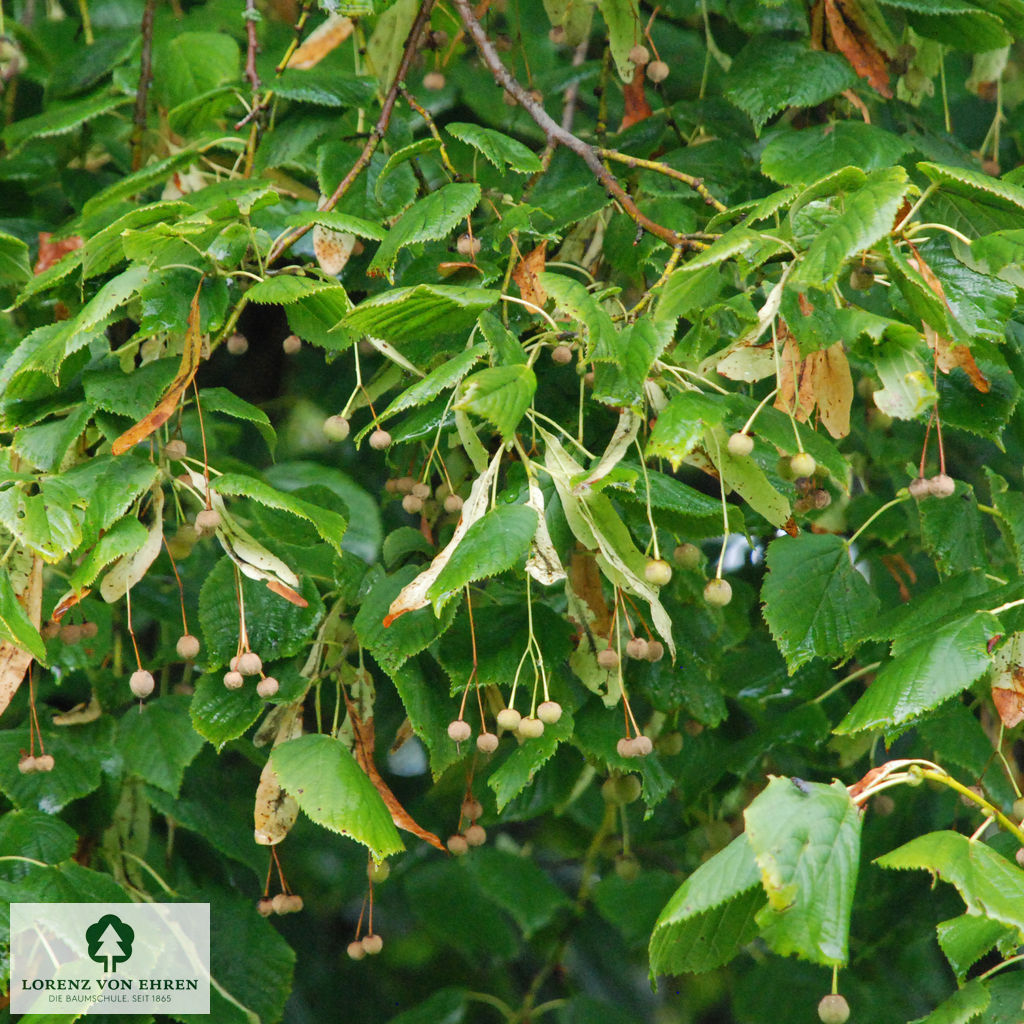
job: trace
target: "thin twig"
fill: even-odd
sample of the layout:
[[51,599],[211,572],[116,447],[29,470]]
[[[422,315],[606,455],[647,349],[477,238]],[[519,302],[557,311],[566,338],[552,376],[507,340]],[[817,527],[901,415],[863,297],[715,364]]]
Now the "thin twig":
[[679,171],[663,163],[622,153],[613,149],[599,148],[595,151],[601,157],[625,164],[630,167],[641,167],[675,179],[687,185],[699,194],[705,202],[719,212],[724,212],[729,208],[713,197],[700,178]]
[[133,127],[131,136],[132,170],[139,170],[142,165],[142,144],[147,122],[147,109],[148,93],[152,80],[152,45],[156,0],[146,0],[141,25],[141,45],[140,74],[136,94],[133,118]]
[[245,16],[247,35],[247,52],[245,73],[253,91],[254,102],[258,102],[258,96],[261,86],[259,75],[256,66],[256,56],[259,50],[256,28],[256,23],[260,17],[256,7],[255,0],[246,0]]
[[[332,194],[319,208],[324,211],[331,211],[351,187],[368,164],[387,130],[400,89],[418,50],[418,45],[424,29],[429,22],[434,0],[424,0],[409,32],[395,77],[386,95],[380,115],[359,157]],[[295,229],[277,240],[271,248],[267,260],[268,267],[284,252],[310,230],[311,224]]]
[[686,235],[659,224],[643,214],[615,177],[604,165],[594,148],[556,122],[516,79],[504,64],[473,12],[468,0],[453,0],[453,5],[458,11],[463,23],[497,82],[518,102],[545,134],[548,141],[564,146],[582,159],[608,192],[638,226],[673,246],[692,244]]

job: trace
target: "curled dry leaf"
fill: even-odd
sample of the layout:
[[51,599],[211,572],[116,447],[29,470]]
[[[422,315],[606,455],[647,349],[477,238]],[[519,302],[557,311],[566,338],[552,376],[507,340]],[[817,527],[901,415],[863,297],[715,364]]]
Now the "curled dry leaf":
[[1024,633],[1016,632],[996,652],[993,659],[991,690],[993,703],[1000,718],[1006,728],[1012,728],[1024,720]]
[[387,807],[396,826],[422,839],[439,850],[445,851],[445,846],[436,835],[421,827],[404,808],[378,772],[373,757],[375,742],[375,732],[372,718],[361,719],[345,693],[348,712],[348,719],[353,731],[353,753],[360,766],[367,775]]
[[825,349],[818,350],[801,359],[796,341],[787,329],[780,359],[779,392],[774,404],[776,408],[789,412],[800,422],[806,421],[817,406],[821,423],[833,438],[845,437],[850,431],[850,413],[853,397],[852,376],[842,342],[838,342]]
[[148,529],[147,539],[139,550],[118,560],[102,580],[99,589],[102,597],[108,604],[120,600],[128,590],[142,579],[161,551],[163,540],[163,525],[162,514],[164,503],[164,494],[160,485],[155,485],[150,492],[152,499],[150,507],[151,524]]
[[36,275],[41,274],[62,259],[68,253],[81,247],[84,243],[83,238],[76,235],[52,241],[52,234],[48,232],[39,232],[38,238],[39,244],[38,257],[33,269]]
[[546,263],[546,251],[547,241],[545,240],[524,256],[520,260],[513,269],[512,277],[519,289],[521,297],[526,301],[542,308],[547,300],[547,293],[539,283],[539,275],[544,271]]
[[653,111],[647,99],[645,91],[645,74],[643,68],[638,67],[635,71],[631,82],[625,84],[623,88],[624,114],[618,130],[622,131],[652,116]]
[[[941,371],[947,374],[954,368],[958,366],[963,369],[977,391],[987,393],[990,389],[990,384],[978,366],[968,346],[956,343],[940,334],[927,324],[923,324],[924,334],[926,341],[935,354],[936,364]],[[948,309],[948,303],[941,282],[927,263],[915,248],[913,257],[907,261],[919,271],[928,285],[941,299]]]
[[529,495],[527,505],[538,511],[538,525],[525,566],[527,573],[541,584],[549,586],[566,579],[566,573],[551,539],[546,523],[543,493],[534,476],[530,475],[528,479],[528,487]]
[[354,234],[333,229],[318,223],[314,225],[313,234],[314,253],[321,268],[327,275],[334,276],[340,274],[347,264],[355,248],[357,240]]
[[427,568],[405,586],[392,603],[382,624],[386,627],[403,614],[425,607],[430,602],[426,594],[448,562],[471,525],[484,515],[488,507],[491,487],[500,465],[502,454],[500,449],[485,471],[472,485],[471,492],[463,505],[460,519],[450,541],[442,551],[438,553]]
[[178,372],[153,411],[148,414],[112,442],[111,451],[116,456],[124,453],[152,434],[169,419],[177,407],[185,391],[192,382],[199,365],[203,349],[200,327],[199,297],[202,286],[202,278],[191,301],[181,361]]
[[102,715],[102,708],[94,694],[88,703],[81,703],[66,712],[55,714],[51,720],[54,726],[68,726],[84,724],[97,720]]
[[893,94],[889,84],[889,75],[885,56],[879,49],[871,35],[856,0],[825,0],[825,13],[834,45],[848,60],[858,75],[865,80],[883,97],[892,98]]
[[355,25],[349,17],[331,13],[304,41],[293,53],[287,67],[293,70],[306,70],[312,68],[350,36]]
[[[32,660],[31,654],[5,640],[0,645],[0,716],[4,712],[16,693],[27,672]],[[38,555],[34,555],[29,573],[22,589],[15,592],[18,602],[24,609],[34,626],[39,627],[41,619],[42,579],[42,558]]]
[[69,591],[60,599],[55,607],[51,616],[52,621],[59,622],[68,611],[91,593],[91,588],[86,588],[79,592]]
[[[256,793],[254,808],[254,839],[257,844],[271,846],[280,842],[285,838],[297,819],[299,808],[296,800],[281,787],[279,779],[269,758],[261,773]],[[273,747],[302,735],[301,700],[292,704],[272,709],[258,731],[258,735],[266,743],[272,731],[274,736]]]

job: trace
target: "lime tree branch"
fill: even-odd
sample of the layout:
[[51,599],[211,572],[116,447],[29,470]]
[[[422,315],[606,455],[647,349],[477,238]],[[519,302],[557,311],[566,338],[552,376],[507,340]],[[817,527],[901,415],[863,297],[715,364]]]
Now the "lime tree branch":
[[695,249],[704,247],[685,235],[655,222],[640,211],[635,202],[604,164],[595,149],[554,120],[517,80],[504,64],[475,15],[468,0],[452,0],[467,31],[474,41],[485,63],[491,71],[496,81],[518,102],[545,134],[549,144],[561,145],[578,155],[631,219],[640,227],[672,246],[682,246]]
[[142,165],[142,145],[147,122],[147,106],[148,94],[152,79],[152,48],[156,0],[146,0],[141,25],[141,43],[140,72],[133,114],[133,125],[131,136],[132,170],[139,170]]
[[602,147],[594,150],[600,157],[622,163],[630,167],[640,167],[670,177],[683,183],[698,193],[708,205],[713,207],[717,212],[725,212],[728,208],[711,194],[700,178],[677,170],[663,163],[634,156],[620,152],[616,150]]
[[[410,30],[397,71],[385,97],[379,117],[355,163],[332,194],[320,208],[327,211],[332,210],[351,187],[369,163],[380,142],[386,133],[401,87],[415,57],[423,31],[429,22],[434,0],[424,0]],[[273,243],[267,258],[268,267],[291,246],[309,231],[311,224],[296,229],[281,236]]]

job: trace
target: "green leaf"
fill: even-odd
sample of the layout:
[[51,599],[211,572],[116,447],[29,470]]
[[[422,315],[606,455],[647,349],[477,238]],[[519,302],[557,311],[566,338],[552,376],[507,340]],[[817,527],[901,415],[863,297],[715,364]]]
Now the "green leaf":
[[981,979],[975,978],[958,990],[931,1013],[912,1024],[966,1024],[987,1008],[990,1001],[990,994]]
[[207,740],[218,750],[226,743],[244,734],[262,713],[266,705],[256,694],[254,685],[235,691],[228,690],[224,685],[222,673],[206,673],[196,681],[190,708],[190,716],[196,732]]
[[538,518],[536,510],[526,505],[498,505],[471,525],[427,593],[437,614],[470,582],[487,578],[517,566],[524,561],[537,528]]
[[46,477],[38,479],[37,493],[28,496],[21,488],[14,486],[0,492],[0,521],[14,537],[49,563],[55,563],[76,548],[83,540],[81,507],[85,504],[82,497],[69,486],[65,478]]
[[288,216],[284,222],[290,226],[304,226],[312,224],[320,224],[335,231],[346,233],[378,241],[382,240],[386,233],[378,224],[364,218],[337,211],[310,210]]
[[384,420],[411,407],[424,405],[439,394],[459,383],[474,364],[485,356],[487,348],[482,344],[477,344],[446,361],[422,379],[413,384],[392,401],[377,419]]
[[706,432],[704,447],[707,453],[712,453],[722,478],[727,488],[735,491],[760,515],[773,525],[781,528],[789,519],[791,512],[788,500],[775,489],[762,469],[753,458],[745,456],[733,456],[728,449],[728,439],[722,427],[713,427]]
[[828,966],[841,966],[847,962],[850,916],[859,865],[861,814],[842,783],[824,784],[775,777],[745,810],[746,835],[757,861],[768,903],[757,915],[762,937],[779,955],[795,955]]
[[203,409],[207,412],[217,412],[252,424],[263,438],[272,456],[276,448],[277,436],[269,418],[263,410],[240,398],[227,388],[204,388],[200,393]]
[[357,335],[343,327],[344,318],[352,309],[352,304],[343,286],[338,283],[315,291],[287,304],[286,313],[290,329],[308,343],[333,351],[346,351],[357,339]]
[[80,591],[91,584],[105,567],[118,558],[135,553],[144,545],[149,535],[145,526],[138,520],[132,517],[117,520],[113,526],[102,535],[70,577],[68,581],[73,590]]
[[46,664],[46,648],[39,632],[18,600],[13,588],[9,573],[3,570],[0,574],[0,639],[8,641],[30,654],[42,664]]
[[253,477],[232,473],[216,478],[211,485],[220,494],[247,497],[267,507],[283,511],[311,523],[322,539],[328,543],[340,554],[347,523],[342,515],[279,490]]
[[673,272],[663,286],[657,307],[657,318],[672,319],[681,316],[689,316],[696,310],[701,310],[711,305],[720,293],[725,283],[717,265],[711,265],[692,269],[687,265]]
[[64,104],[55,104],[41,114],[15,121],[3,130],[2,137],[9,151],[13,152],[31,140],[49,138],[67,133],[102,116],[134,102],[134,97],[119,95],[111,95],[106,91],[86,99]]
[[283,788],[296,799],[302,811],[315,822],[332,831],[347,835],[368,847],[374,858],[378,860],[405,849],[388,809],[369,778],[343,743],[328,735],[310,734],[281,744],[272,751],[271,760]]
[[446,987],[437,990],[416,1007],[402,1012],[388,1020],[387,1024],[464,1024],[467,999],[467,990],[463,988]]
[[[35,810],[8,811],[0,820],[0,857],[25,857],[53,864],[70,859],[76,850],[78,837],[73,829],[54,815]],[[30,865],[22,861],[7,861],[0,863],[0,872],[5,880],[14,881],[23,876],[30,870]]]
[[157,101],[166,108],[176,107],[192,99],[205,94],[224,84],[235,82],[238,76],[240,57],[239,46],[228,33],[186,31],[176,35],[161,46],[157,46],[153,55],[154,71],[154,94]]
[[879,610],[879,601],[862,575],[854,568],[847,543],[837,535],[804,532],[796,537],[783,536],[768,545],[766,559],[768,570],[762,590],[765,619],[780,650],[786,660],[790,674],[813,658],[844,659],[854,651],[874,622]]
[[[441,140],[428,136],[402,147],[391,154],[377,176],[374,186],[374,196],[378,203],[385,203],[385,185],[394,171],[426,153],[435,152],[441,149]],[[378,237],[378,241],[384,238],[386,233],[381,232]]]
[[117,764],[110,742],[111,724],[110,718],[75,727],[73,734],[68,730],[43,730],[42,741],[46,751],[54,756],[54,769],[47,773],[22,774],[17,768],[22,749],[28,750],[28,726],[0,732],[0,790],[17,809],[35,808],[54,815],[72,802],[96,790],[101,783],[101,764]]
[[629,52],[636,43],[642,40],[642,29],[639,16],[639,9],[628,0],[596,0],[608,30],[609,47],[620,79],[627,83],[632,81],[637,66],[629,58]]
[[570,911],[572,906],[569,900],[532,858],[524,853],[516,853],[488,845],[475,850],[473,856],[466,859],[467,866],[488,898],[514,919],[527,939],[551,922],[557,914]]
[[653,364],[673,340],[675,324],[670,320],[653,320],[645,318],[623,328],[618,334],[616,344],[618,366],[602,362],[595,365],[594,396],[597,400],[616,407],[630,405],[640,410],[644,404],[644,386]]
[[488,785],[495,795],[497,808],[499,812],[515,797],[533,782],[537,772],[551,758],[559,744],[573,737],[573,716],[565,709],[558,722],[553,725],[546,725],[541,736],[517,747],[497,770],[489,776]]
[[939,923],[936,927],[939,944],[956,975],[959,983],[963,981],[971,967],[999,942],[1008,936],[1012,937],[1014,933],[1003,924],[987,917],[966,913],[956,918]]
[[276,97],[331,108],[350,108],[365,106],[374,94],[374,83],[371,78],[321,66],[311,69],[289,69],[289,73],[275,80],[273,89]]
[[342,323],[353,331],[378,337],[399,344],[405,341],[433,338],[458,332],[471,326],[481,312],[498,302],[499,292],[454,286],[420,284],[412,287],[390,289],[361,303],[344,316]]
[[726,80],[725,97],[751,117],[756,133],[774,115],[792,106],[805,107],[814,106],[854,86],[858,80],[855,72],[848,62],[837,55],[810,49],[805,43],[784,41],[773,37],[758,37],[751,40],[734,59]]
[[373,584],[354,619],[353,625],[361,643],[373,656],[386,672],[393,675],[408,659],[426,648],[449,627],[458,604],[450,602],[439,619],[429,608],[424,607],[401,615],[388,626],[383,625],[391,604],[407,583],[419,575],[419,566],[407,565],[392,575],[378,578]]
[[698,867],[675,893],[662,911],[652,932],[649,949],[651,974],[673,974],[712,970],[733,958],[741,947],[758,934],[754,917],[765,902],[757,863],[746,834],[742,834]]
[[[315,585],[308,579],[304,580],[299,590],[308,603],[307,608],[301,608],[275,594],[260,582],[241,576],[241,584],[246,614],[247,631],[252,648],[267,662],[298,654],[304,647],[320,621],[324,608]],[[236,654],[240,628],[234,564],[228,557],[222,557],[203,582],[199,597],[199,618],[205,642],[204,655],[210,668],[225,664]]]
[[150,784],[175,795],[179,792],[186,769],[203,746],[203,738],[196,733],[189,718],[189,697],[172,694],[148,701],[137,709],[130,709],[119,722],[117,744],[128,770]]
[[924,499],[919,503],[922,544],[934,559],[939,572],[946,576],[970,570],[985,562],[985,542],[981,517],[973,489],[958,481],[955,494],[945,499]]
[[526,411],[532,403],[537,384],[533,370],[526,364],[493,367],[478,371],[462,381],[454,407],[459,410],[472,413],[489,421],[507,443],[514,437],[515,430]]
[[835,733],[846,734],[901,725],[961,692],[987,671],[992,660],[987,650],[988,641],[1000,626],[992,615],[974,613],[943,626],[905,649],[882,669],[870,687],[835,729]]
[[332,288],[330,284],[319,279],[303,277],[292,274],[282,274],[264,279],[251,287],[246,293],[247,301],[259,304],[272,304],[289,305],[311,295]]
[[459,223],[468,218],[480,201],[481,192],[480,185],[467,183],[446,184],[414,204],[389,231],[366,271],[371,275],[386,276],[393,284],[393,268],[399,252],[402,248],[419,242],[440,239],[449,234]]
[[[75,270],[82,266],[84,256],[82,247],[65,253],[58,261],[40,274],[33,276],[21,289],[9,309],[13,310],[19,307],[36,295],[44,292]],[[47,325],[59,330],[59,324]]]
[[527,357],[517,337],[511,332],[492,314],[488,312],[482,312],[479,317],[478,322],[481,332],[486,340],[493,354],[493,362],[499,365],[503,364],[510,365],[527,362]]
[[608,313],[582,283],[575,279],[545,270],[539,276],[540,284],[559,309],[567,313],[585,329],[586,342],[584,360],[615,361],[617,356],[615,327]]
[[706,427],[720,424],[726,411],[723,401],[702,392],[692,391],[674,395],[667,405],[659,414],[646,446],[646,458],[666,458],[677,472],[683,461],[701,443]]
[[159,466],[147,459],[126,454],[120,457],[96,456],[65,472],[61,479],[80,495],[85,505],[85,515],[82,525],[83,543],[93,544],[122,517],[137,498],[150,488],[160,471]]
[[971,914],[997,922],[1014,929],[1018,942],[1024,941],[1024,874],[1017,866],[995,852],[984,843],[951,831],[938,831],[919,836],[899,848],[876,859],[875,863],[882,867],[893,869],[923,869],[956,887]]
[[843,271],[847,260],[873,245],[892,230],[894,219],[910,186],[906,170],[897,166],[872,172],[863,187],[842,198],[842,210],[830,223],[827,230],[814,239],[791,278],[791,284],[827,288],[834,285]]
[[904,419],[914,419],[933,407],[937,399],[937,394],[931,377],[914,348],[901,342],[889,342],[877,347],[872,353],[876,371],[883,387],[874,392],[873,398],[878,408],[893,418]]
[[500,132],[475,124],[455,122],[446,125],[445,129],[449,134],[471,146],[479,152],[501,172],[508,167],[519,173],[534,173],[542,170],[540,160],[533,152],[521,143]]
[[656,922],[660,913],[677,888],[678,878],[666,870],[646,867],[636,878],[623,878],[613,872],[606,873],[593,889],[594,905],[602,917],[616,928],[630,948],[642,949],[648,946]]
[[4,287],[19,287],[31,278],[31,272],[28,261],[28,245],[18,237],[0,231],[0,280]]
[[761,168],[764,174],[785,185],[795,184],[806,185],[844,167],[853,165],[866,172],[890,168],[914,147],[904,139],[877,126],[856,121],[839,120],[826,125],[815,125],[799,129],[788,128],[774,134],[761,153]]

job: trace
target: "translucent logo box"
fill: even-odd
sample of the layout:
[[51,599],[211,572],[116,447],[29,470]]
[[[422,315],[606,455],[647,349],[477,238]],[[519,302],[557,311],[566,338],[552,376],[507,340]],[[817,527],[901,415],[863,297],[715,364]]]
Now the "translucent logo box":
[[86,1014],[103,1013],[132,1014],[209,1013],[209,904],[55,903],[15,903],[10,906],[11,971],[10,992],[12,1013]]

